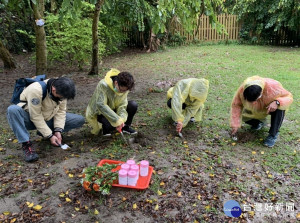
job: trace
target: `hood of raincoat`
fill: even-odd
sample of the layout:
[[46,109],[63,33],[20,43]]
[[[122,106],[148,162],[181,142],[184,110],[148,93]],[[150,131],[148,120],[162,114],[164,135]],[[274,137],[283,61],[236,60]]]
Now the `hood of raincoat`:
[[122,93],[115,91],[114,85],[113,81],[111,77],[118,76],[118,75],[120,72],[120,71],[114,68],[113,68],[108,72],[107,73],[104,79],[106,83],[117,95],[121,95],[125,93]]
[[248,87],[253,85],[257,85],[261,87],[263,92],[265,84],[265,83],[264,79],[258,76],[254,76],[247,78],[244,82],[244,90]]
[[209,81],[205,79],[195,79],[195,80],[191,82],[190,86],[190,90],[189,95],[191,100],[198,100],[202,102],[203,104],[206,101],[208,89],[209,87]]

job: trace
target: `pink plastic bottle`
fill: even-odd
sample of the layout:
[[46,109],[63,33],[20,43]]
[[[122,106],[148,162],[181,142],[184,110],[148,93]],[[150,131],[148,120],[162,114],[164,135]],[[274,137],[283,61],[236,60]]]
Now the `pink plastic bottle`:
[[128,171],[129,171],[130,167],[128,164],[125,163],[121,165],[121,169]]
[[128,171],[128,185],[131,186],[136,186],[136,182],[137,172],[133,170],[129,170],[131,171]]
[[133,160],[128,160],[127,159],[126,164],[130,165],[134,165],[135,163],[135,161]]
[[150,162],[146,160],[142,160],[140,163],[140,175],[144,177],[144,176],[148,176],[149,163]]
[[128,171],[123,169],[122,169],[120,171],[119,169],[119,173],[118,171],[119,175],[118,180],[120,185],[127,185],[128,183]]
[[135,164],[130,166],[130,170],[133,170],[137,172],[136,180],[136,184],[137,183],[139,176],[139,166]]

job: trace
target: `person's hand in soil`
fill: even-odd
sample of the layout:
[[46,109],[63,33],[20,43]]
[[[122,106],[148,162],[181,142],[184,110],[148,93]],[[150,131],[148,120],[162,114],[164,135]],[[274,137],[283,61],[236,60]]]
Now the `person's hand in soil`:
[[55,133],[50,139],[51,144],[55,146],[59,146],[61,143],[61,134],[59,139],[56,135]]
[[179,121],[178,121],[176,126],[176,130],[179,134],[181,132],[183,125],[183,123]]
[[116,130],[119,132],[121,132],[123,127],[124,127],[124,123],[122,123],[122,124],[116,127]]

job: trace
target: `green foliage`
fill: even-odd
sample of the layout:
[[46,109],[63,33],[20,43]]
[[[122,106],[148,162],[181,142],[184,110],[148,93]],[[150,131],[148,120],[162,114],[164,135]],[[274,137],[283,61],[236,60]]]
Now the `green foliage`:
[[[89,62],[91,58],[92,34],[92,26],[91,19],[84,17],[80,15],[75,19],[71,19],[73,23],[70,23],[70,17],[66,16],[60,23],[59,16],[49,13],[46,18],[47,21],[46,25],[47,39],[48,57],[49,61],[61,61],[68,60],[72,64],[75,62],[80,69],[85,64]],[[100,58],[104,53],[105,49],[105,45],[102,40],[101,34],[104,28],[101,22],[99,25],[99,52]],[[88,10],[84,9],[82,11],[83,15],[87,15]]]
[[21,8],[27,5],[22,2],[18,2],[10,0],[6,4],[0,3],[0,38],[5,46],[10,52],[19,53],[23,50],[31,51],[34,47],[34,40],[31,38],[34,34],[34,30],[31,22],[29,16],[29,10],[25,8],[22,11]]
[[[243,22],[243,26],[242,33],[243,39],[247,39],[251,41],[260,40],[264,40],[268,39],[277,31],[283,28],[286,28],[291,31],[299,31],[300,23],[300,1],[296,0],[268,0],[264,1],[254,0],[250,1],[246,0],[241,0],[236,3],[233,10]],[[254,39],[250,39],[250,31],[252,32],[251,35]]]
[[184,44],[185,44],[186,40],[186,37],[184,36],[182,36],[178,33],[173,34],[175,35],[169,34],[167,45],[172,46],[180,46]]

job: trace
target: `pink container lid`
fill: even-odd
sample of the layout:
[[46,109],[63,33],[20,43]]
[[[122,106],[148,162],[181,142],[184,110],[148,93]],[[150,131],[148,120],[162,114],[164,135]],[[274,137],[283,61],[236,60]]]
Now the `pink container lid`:
[[130,168],[131,167],[127,164],[125,163],[121,165],[121,169],[127,170],[127,172]]
[[128,171],[123,169],[119,170],[119,176],[122,177],[127,177],[128,173]]
[[135,163],[135,161],[133,160],[128,160],[127,159],[126,164],[130,165],[134,165]]
[[135,164],[130,166],[130,170],[139,171],[139,166]]
[[131,178],[135,178],[137,175],[137,171],[131,170],[129,171],[128,172],[128,177]]
[[140,162],[140,166],[143,167],[148,167],[149,165],[149,161],[145,160],[143,160]]

